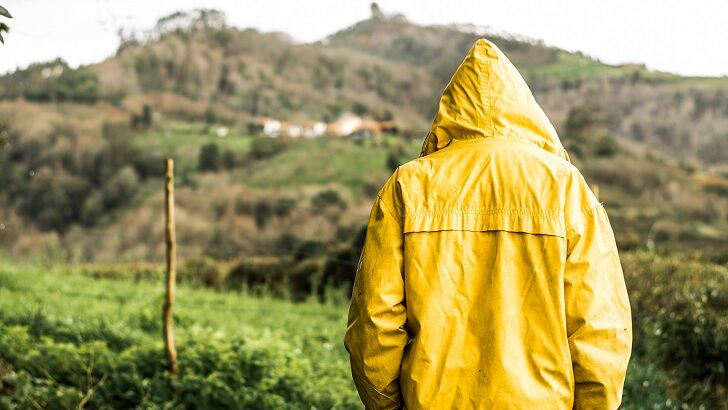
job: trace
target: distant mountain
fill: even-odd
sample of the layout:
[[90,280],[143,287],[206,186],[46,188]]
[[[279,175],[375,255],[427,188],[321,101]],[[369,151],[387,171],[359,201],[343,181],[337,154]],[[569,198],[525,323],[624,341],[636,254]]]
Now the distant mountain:
[[[405,133],[417,135],[424,133],[433,117],[441,91],[474,40],[485,35],[468,26],[420,26],[400,17],[377,13],[316,43],[298,44],[283,34],[228,27],[220,13],[210,10],[194,13],[177,13],[162,20],[142,41],[132,37],[123,42],[115,56],[99,63],[72,71],[60,61],[36,65],[0,78],[0,96],[7,98],[24,97],[36,100],[107,100],[129,111],[138,111],[143,103],[150,102],[155,110],[171,117],[203,119],[212,113],[219,120],[241,124],[253,122],[258,115],[300,120],[330,120],[348,111],[378,119],[394,119]],[[568,139],[566,123],[573,108],[591,107],[603,123],[603,132],[691,164],[718,164],[728,162],[728,78],[689,78],[647,70],[643,65],[608,65],[579,53],[571,53],[530,39],[500,34],[484,34],[503,49],[520,70],[561,134]]]

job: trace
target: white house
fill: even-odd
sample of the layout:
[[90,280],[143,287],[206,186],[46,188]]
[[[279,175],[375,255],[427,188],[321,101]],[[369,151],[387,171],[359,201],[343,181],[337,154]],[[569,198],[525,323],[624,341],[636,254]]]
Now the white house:
[[341,116],[340,118],[333,122],[328,124],[327,131],[329,133],[338,136],[349,136],[360,128],[362,124],[362,118],[350,113],[348,113]]
[[261,120],[264,135],[271,137],[277,137],[281,130],[282,125],[280,121],[266,117],[262,117]]

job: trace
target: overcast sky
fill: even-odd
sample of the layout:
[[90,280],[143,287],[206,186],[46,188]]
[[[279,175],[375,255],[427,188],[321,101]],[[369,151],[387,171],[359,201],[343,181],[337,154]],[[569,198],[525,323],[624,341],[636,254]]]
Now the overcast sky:
[[[728,75],[728,0],[523,0],[477,1],[379,0],[379,5],[385,13],[398,12],[417,23],[430,24],[470,23],[544,40],[548,44],[574,51],[578,50],[608,63],[641,62],[654,69],[689,75]],[[120,27],[138,30],[150,29],[158,18],[178,10],[189,10],[200,7],[220,9],[227,14],[229,24],[240,27],[254,27],[264,31],[282,31],[303,42],[314,41],[368,17],[370,1],[366,0],[257,0],[214,0],[208,1],[172,0],[0,0],[15,18],[6,22],[11,26],[11,32],[5,35],[5,46],[0,45],[0,72],[6,72],[33,62],[48,60],[60,56],[73,65],[96,62],[113,54],[118,44],[117,31]]]

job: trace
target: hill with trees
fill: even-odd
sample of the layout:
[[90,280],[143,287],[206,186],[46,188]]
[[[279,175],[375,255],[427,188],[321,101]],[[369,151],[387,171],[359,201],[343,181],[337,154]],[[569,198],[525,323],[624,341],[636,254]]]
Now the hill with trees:
[[[160,198],[161,157],[172,155],[179,159],[180,207],[186,209],[180,218],[193,231],[180,242],[189,246],[189,254],[233,258],[262,252],[276,254],[275,247],[294,248],[312,237],[331,246],[351,238],[366,215],[370,197],[395,165],[414,158],[436,109],[439,94],[474,40],[485,35],[502,48],[523,74],[557,129],[572,157],[609,205],[623,248],[679,243],[710,251],[725,245],[728,222],[728,78],[690,78],[648,70],[642,65],[611,66],[579,53],[572,53],[520,36],[485,32],[474,26],[422,26],[377,10],[370,17],[314,43],[296,43],[283,34],[229,27],[222,13],[211,9],[162,17],[151,31],[124,36],[115,55],[97,64],[72,68],[61,60],[35,64],[0,77],[0,184],[0,216],[5,226],[0,240],[17,255],[47,242],[83,259],[160,258],[161,248],[148,242],[159,233],[153,224]],[[377,144],[371,141],[271,139],[257,135],[259,117],[268,116],[290,121],[330,121],[347,112],[397,124],[398,132]],[[319,194],[339,205],[320,206]],[[99,242],[94,234],[116,239]],[[284,227],[300,225],[295,235]],[[215,133],[224,126],[224,139]]]

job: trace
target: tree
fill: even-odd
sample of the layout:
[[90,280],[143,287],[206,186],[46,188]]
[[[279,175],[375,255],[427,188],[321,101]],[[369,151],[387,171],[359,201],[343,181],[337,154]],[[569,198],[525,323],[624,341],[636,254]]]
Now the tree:
[[[6,23],[2,22],[0,22],[0,43],[4,44],[4,39],[2,35],[3,32],[9,32],[9,27]],[[2,16],[8,18],[12,18],[12,16],[7,9],[0,5],[0,16]]]
[[385,18],[384,14],[379,6],[376,2],[374,2],[370,4],[371,16],[372,19],[378,19],[380,20]]
[[153,122],[153,118],[152,109],[150,105],[148,104],[144,104],[143,106],[141,118],[141,123],[144,127],[148,127],[147,128],[151,126]]
[[601,113],[599,108],[590,104],[584,104],[570,108],[565,125],[565,138],[577,141],[585,141],[588,135],[595,133],[596,129],[602,125]]
[[609,135],[605,135],[598,140],[594,149],[595,154],[600,157],[614,157],[619,151],[619,145],[615,138]]
[[201,171],[216,171],[220,169],[221,161],[221,157],[219,148],[217,144],[212,142],[202,146],[199,154],[198,165],[198,169]]
[[140,130],[147,129],[152,126],[153,120],[153,112],[152,107],[148,104],[144,104],[142,108],[141,114],[135,113],[131,113],[131,127],[136,130]]

